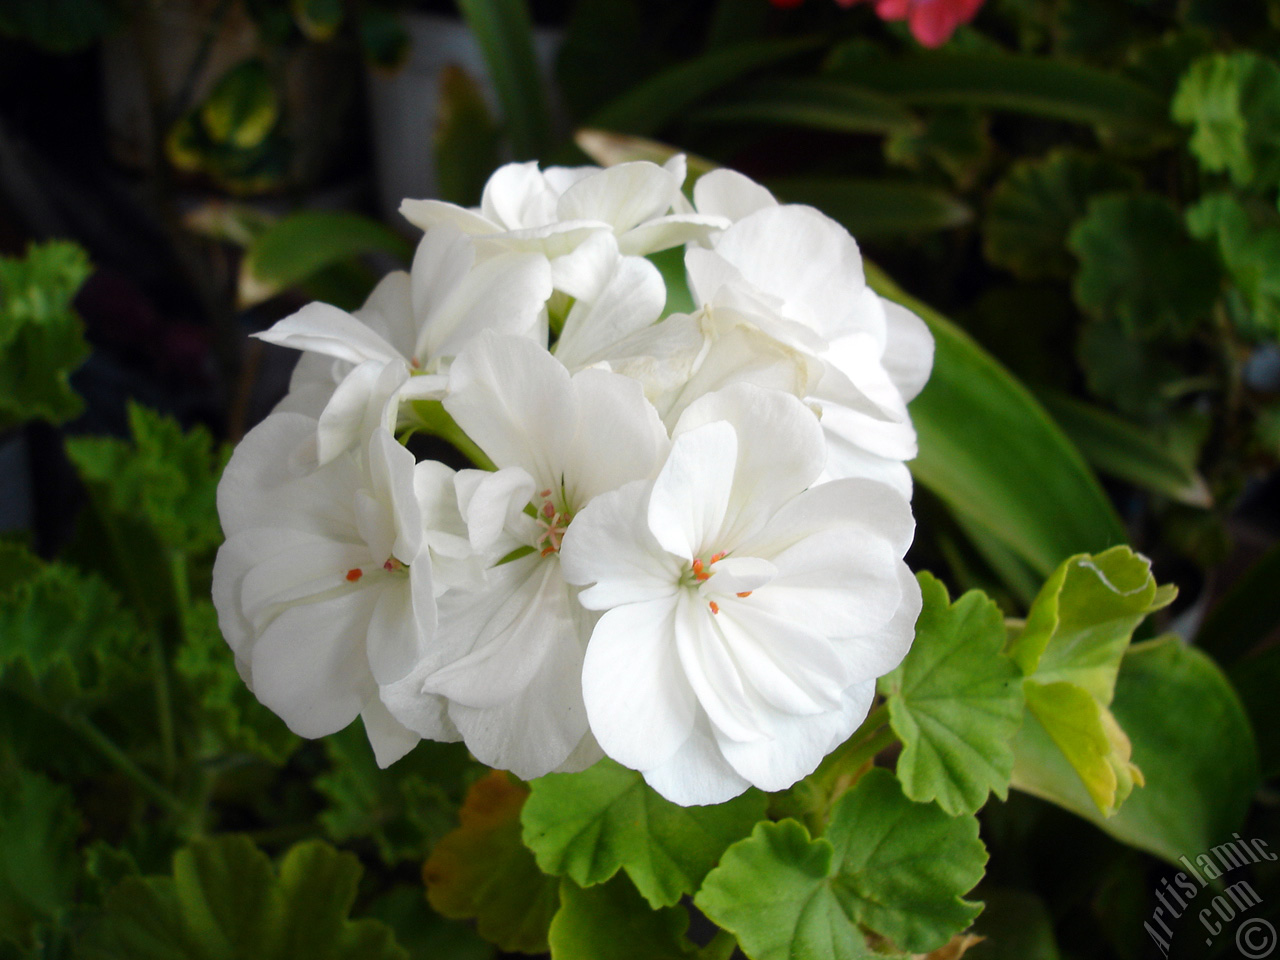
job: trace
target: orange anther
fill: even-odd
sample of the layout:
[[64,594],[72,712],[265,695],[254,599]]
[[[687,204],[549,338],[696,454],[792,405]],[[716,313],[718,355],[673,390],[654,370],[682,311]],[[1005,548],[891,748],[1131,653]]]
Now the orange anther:
[[357,582],[363,575],[363,571],[359,568],[353,568],[348,571],[345,576],[345,579],[350,582]]
[[550,496],[552,492],[550,488],[540,491],[539,496],[543,498],[546,498]]
[[384,570],[388,571],[392,571],[395,567],[395,562],[393,559],[389,558],[383,565]]
[[553,553],[557,552],[557,548],[553,545],[549,545],[540,552],[540,557],[546,557]]
[[710,601],[709,604],[711,610],[713,614],[719,614],[719,608],[718,604],[714,601]]
[[695,577],[701,578],[703,574],[703,561],[699,558],[695,558],[692,563],[692,571]]
[[741,598],[745,598],[751,595],[752,591],[745,591],[743,592],[738,592],[736,595]]
[[710,563],[713,564],[724,558],[728,553],[723,551],[715,554],[710,558]]

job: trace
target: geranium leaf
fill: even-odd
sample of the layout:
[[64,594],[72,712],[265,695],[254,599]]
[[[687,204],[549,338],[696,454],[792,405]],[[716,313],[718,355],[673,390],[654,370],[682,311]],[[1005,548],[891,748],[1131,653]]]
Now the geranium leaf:
[[1070,682],[1082,688],[1104,705],[1111,703],[1119,663],[1134,630],[1148,614],[1167,605],[1175,597],[1173,589],[1157,587],[1148,558],[1119,545],[1097,555],[1073,557],[1061,564],[1045,583],[1030,610],[1023,629],[1009,647],[1009,653],[1026,675],[1041,683]]
[[1214,53],[1197,59],[1181,80],[1172,104],[1173,118],[1194,128],[1189,146],[1206,170],[1228,173],[1238,186],[1273,186],[1280,181],[1280,67],[1273,61],[1250,51],[1239,51],[1232,53]]
[[982,806],[990,792],[1005,798],[1014,761],[1012,743],[1023,714],[1021,675],[1016,665],[1001,653],[1006,637],[1003,617],[997,605],[978,590],[967,593],[951,605],[944,585],[925,572],[919,576],[924,602],[913,645],[901,666],[879,680],[879,691],[888,698],[891,726],[905,745],[897,763],[897,775],[908,798],[922,802],[935,801],[951,815],[974,813]]
[[1015,164],[993,190],[988,204],[984,230],[984,254],[989,261],[1025,279],[1068,278],[1077,267],[1065,246],[1069,230],[1085,213],[1089,199],[1101,193],[1137,188],[1140,179],[1133,171],[1105,158],[1062,149],[1042,159],[1028,159]]
[[460,826],[437,843],[423,869],[429,903],[444,916],[456,919],[476,918],[480,934],[506,951],[545,953],[550,922],[558,907],[558,881],[541,873],[532,853],[521,843],[520,814],[529,790],[498,770],[473,783],[460,812]]
[[735,934],[748,957],[759,960],[805,957],[859,958],[873,955],[859,927],[866,927],[911,952],[926,952],[941,946],[971,923],[982,905],[961,898],[980,880],[986,860],[975,817],[952,818],[932,804],[916,804],[906,798],[891,773],[873,768],[836,804],[826,837],[813,840],[803,826],[792,820],[757,825],[751,837],[732,846],[696,896],[695,904],[714,921]]
[[1206,318],[1219,292],[1220,278],[1216,259],[1210,246],[1188,235],[1176,208],[1164,197],[1142,193],[1099,195],[1089,202],[1087,213],[1070,231],[1067,245],[1082,261],[1074,283],[1074,298],[1084,310],[1099,318],[1113,317],[1121,321],[1132,335],[1148,338],[1161,334],[1186,335]]
[[553,960],[630,960],[635,957],[643,957],[647,960],[685,960],[696,954],[696,946],[684,935],[689,923],[688,912],[682,907],[652,909],[625,878],[618,877],[608,882],[584,890],[568,880],[562,881],[560,889],[560,907],[551,924],[549,940]]
[[315,840],[297,845],[286,854],[277,872],[266,856],[245,838],[233,835],[195,842],[175,853],[173,876],[124,879],[107,897],[103,912],[87,933],[81,954],[91,960],[216,960],[239,958],[259,960],[407,960],[408,956],[395,942],[391,930],[377,920],[348,920],[361,870],[356,858]]
[[5,764],[0,766],[0,835],[5,839],[0,845],[0,944],[9,939],[30,947],[33,930],[39,924],[52,920],[65,908],[71,905],[78,877],[76,840],[81,826],[71,791],[39,774]]
[[549,874],[567,876],[583,888],[604,882],[623,868],[652,908],[676,904],[683,895],[693,893],[729,845],[747,835],[754,824],[765,816],[765,796],[753,790],[721,805],[685,808],[664,799],[645,783],[641,775],[607,759],[578,774],[551,774],[535,781],[521,817],[525,844],[535,853],[540,869]]
[[1194,236],[1216,243],[1224,264],[1233,281],[1248,302],[1254,335],[1260,337],[1273,337],[1280,333],[1280,219],[1272,207],[1248,209],[1229,193],[1214,193],[1204,197],[1186,212],[1187,227]]
[[1134,792],[1114,816],[1105,817],[1090,797],[1077,772],[1039,724],[1028,718],[1019,736],[1013,786],[1057,804],[1089,820],[1120,841],[1176,863],[1179,856],[1212,848],[1241,828],[1258,783],[1257,754],[1247,716],[1228,680],[1207,655],[1171,636],[1133,646],[1123,658],[1111,711],[1132,742],[1132,759],[1143,770],[1146,786]]
[[23,259],[0,257],[0,430],[36,418],[59,424],[78,414],[84,405],[69,385],[68,377],[90,353],[82,332],[82,323],[71,306],[74,297],[91,272],[85,252],[72,243],[54,242],[31,246]]
[[425,859],[434,844],[453,828],[473,772],[484,768],[470,759],[463,744],[424,741],[388,769],[379,768],[362,723],[357,722],[323,740],[330,763],[329,771],[314,778],[315,788],[328,799],[329,807],[319,817],[330,838],[340,843],[360,838],[372,839],[385,863],[392,864],[408,859]]

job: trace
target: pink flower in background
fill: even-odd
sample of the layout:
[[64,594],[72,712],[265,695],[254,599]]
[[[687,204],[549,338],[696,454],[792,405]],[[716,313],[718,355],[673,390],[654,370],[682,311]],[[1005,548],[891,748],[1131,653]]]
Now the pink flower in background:
[[[925,47],[936,48],[947,42],[958,27],[971,21],[986,0],[835,0],[840,6],[848,8],[860,2],[874,2],[876,14],[885,21],[907,20],[913,36]],[[800,5],[804,0],[770,0],[774,6],[783,9],[789,9]]]
[[[957,27],[972,20],[985,0],[875,0],[875,10],[878,16],[887,21],[907,20],[912,34],[924,46],[934,48],[942,45],[949,39]],[[843,6],[850,6],[860,0],[836,0]]]

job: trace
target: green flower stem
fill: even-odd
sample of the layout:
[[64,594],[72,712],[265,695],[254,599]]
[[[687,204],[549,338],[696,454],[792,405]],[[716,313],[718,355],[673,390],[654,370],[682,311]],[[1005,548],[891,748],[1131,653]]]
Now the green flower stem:
[[68,726],[90,744],[122,774],[159,805],[182,820],[190,820],[191,811],[178,797],[143,771],[121,748],[88,719],[74,714],[63,714],[62,718]]
[[405,439],[413,432],[421,432],[444,439],[466,456],[477,468],[493,471],[497,467],[483,451],[457,424],[444,408],[440,401],[416,401],[409,405],[414,419],[406,433],[400,434]]

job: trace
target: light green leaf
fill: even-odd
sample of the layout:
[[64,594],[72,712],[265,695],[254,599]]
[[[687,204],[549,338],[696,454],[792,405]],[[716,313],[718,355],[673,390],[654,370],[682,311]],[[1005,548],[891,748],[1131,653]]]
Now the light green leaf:
[[908,181],[810,178],[774,178],[765,183],[781,200],[815,205],[843,225],[857,238],[910,234],[949,229],[968,222],[973,216],[967,205],[945,191]]
[[1023,629],[1007,650],[1026,675],[1041,683],[1069,682],[1083,689],[1104,706],[1111,702],[1120,661],[1135,629],[1148,614],[1167,605],[1177,593],[1171,588],[1158,588],[1147,558],[1122,545],[1093,556],[1075,556],[1064,562],[1046,582],[1028,614]]
[[265,63],[257,59],[248,59],[234,66],[221,77],[198,111],[204,130],[213,142],[241,150],[248,150],[261,144],[275,127],[280,116],[278,97]]
[[1115,510],[1079,453],[1024,386],[964,332],[923,303],[905,294],[875,264],[865,263],[868,281],[880,294],[911,309],[928,323],[936,343],[934,368],[928,385],[910,406],[921,452],[911,466],[917,480],[940,497],[954,512],[961,513],[1010,546],[1042,574],[1049,574],[1066,556],[1123,542],[1127,537]]
[[750,837],[732,846],[694,899],[696,905],[714,921],[735,934],[750,960],[782,960],[796,957],[853,958],[872,956],[858,924],[889,938],[899,947],[916,953],[936,949],[973,921],[982,905],[961,899],[981,878],[986,858],[974,817],[952,818],[933,805],[911,803],[888,771],[872,769],[836,804],[826,838],[811,840],[805,828],[793,820],[759,823]]
[[307,280],[325,269],[357,256],[373,252],[387,253],[407,263],[412,255],[412,246],[393,231],[376,221],[354,213],[334,211],[303,210],[278,220],[252,241],[241,264],[237,295],[242,307],[255,305]]
[[1174,454],[1151,432],[1108,411],[1063,394],[1043,392],[1039,398],[1097,471],[1190,506],[1205,508],[1212,506],[1213,498],[1207,483],[1200,473]]
[[81,321],[72,308],[72,300],[91,272],[85,252],[72,243],[51,242],[29,246],[24,259],[0,257],[0,431],[37,418],[58,424],[78,414],[84,404],[69,386],[69,376],[84,360],[90,351],[83,337]]
[[1250,51],[1239,51],[1232,53],[1213,53],[1196,60],[1181,81],[1172,104],[1173,118],[1194,127],[1189,146],[1206,170],[1215,172],[1226,171],[1238,186],[1269,187],[1280,183],[1280,67],[1272,60]]
[[689,922],[688,912],[682,907],[651,908],[625,878],[618,877],[607,883],[584,890],[567,879],[560,886],[560,907],[551,924],[549,940],[553,960],[631,960],[640,956],[646,960],[686,960],[696,954],[696,947],[685,935]]
[[703,97],[737,80],[746,74],[814,48],[821,42],[810,38],[751,41],[722,48],[667,69],[634,87],[602,108],[589,119],[587,126],[623,133],[650,135],[657,133],[666,123],[680,116]]
[[175,853],[173,877],[128,878],[109,893],[102,913],[86,936],[81,955],[90,960],[298,960],[409,960],[386,926],[374,920],[348,920],[361,870],[356,858],[315,840],[291,847],[276,872],[267,857],[245,838],[233,835],[195,842]]
[[1046,733],[1076,772],[1096,807],[1105,816],[1112,816],[1129,797],[1135,785],[1141,786],[1144,782],[1142,772],[1131,760],[1131,742],[1119,727],[1110,711],[1081,687],[1067,682],[1040,683],[1028,679],[1025,686],[1028,714],[1025,725],[1026,731],[1020,738],[1016,749],[1019,754],[1024,752],[1023,743],[1036,741]]
[[729,97],[700,108],[689,116],[691,121],[778,124],[846,133],[887,133],[900,130],[918,130],[920,125],[915,117],[892,99],[836,79],[801,77],[772,80],[746,86]]
[[0,944],[9,939],[30,947],[37,924],[50,922],[73,903],[78,874],[76,842],[81,825],[71,791],[39,774],[5,764],[0,766],[0,836],[5,839],[0,845]]
[[439,110],[434,142],[436,173],[440,199],[469,206],[478,204],[488,175],[498,166],[500,133],[490,114],[479,87],[467,72],[455,64],[448,64],[441,70]]
[[541,157],[550,144],[551,122],[546,86],[536,59],[527,0],[459,0],[458,6],[479,45],[502,107],[504,126],[517,159],[535,159]]
[[527,788],[511,780],[504,772],[494,771],[473,784],[460,813],[460,826],[437,842],[423,870],[429,903],[443,916],[455,919],[475,918],[480,935],[509,952],[542,953],[548,949],[547,936],[552,917],[559,907],[558,881],[541,873],[532,853],[521,843],[520,812],[528,794]]
[[1216,243],[1226,269],[1248,303],[1254,335],[1265,338],[1280,336],[1280,220],[1274,208],[1247,207],[1229,193],[1208,194],[1186,212],[1187,226],[1193,236]]
[[1216,259],[1210,246],[1189,236],[1176,209],[1166,198],[1150,194],[1130,193],[1099,196],[1090,201],[1086,215],[1070,231],[1067,244],[1081,261],[1073,288],[1076,301],[1086,311],[1098,317],[1116,317],[1131,334],[1146,339],[1163,333],[1186,335],[1207,318],[1220,289],[1220,277]]
[[1025,279],[1069,278],[1077,266],[1065,246],[1072,225],[1085,214],[1088,202],[1093,196],[1110,191],[1136,189],[1140,181],[1136,173],[1103,157],[1070,150],[1058,150],[1041,159],[1025,159],[1013,165],[991,193],[984,225],[984,254],[989,261]]
[[879,691],[887,698],[891,724],[904,746],[896,768],[906,796],[917,802],[935,801],[952,816],[977,812],[991,793],[1005,799],[1014,760],[1011,743],[1024,714],[1021,675],[1016,665],[1001,653],[1007,635],[999,608],[985,595],[973,590],[950,605],[946,587],[926,572],[919,575],[924,601],[913,644],[902,665],[879,680]]
[[829,73],[911,104],[930,105],[952,104],[1007,111],[1095,125],[1123,126],[1159,134],[1169,131],[1164,101],[1142,86],[1112,72],[1072,62],[1030,55],[937,52],[890,59],[847,55],[837,50],[830,63]]
[[1147,785],[1133,793],[1115,816],[1105,817],[1091,799],[1077,773],[1039,725],[1028,719],[1019,737],[1013,785],[1083,816],[1120,841],[1176,863],[1178,857],[1208,850],[1240,829],[1259,780],[1253,734],[1238,697],[1223,674],[1207,655],[1172,636],[1132,646],[1122,662],[1111,711],[1132,742],[1132,761],[1142,768]]
[[532,793],[521,814],[524,842],[534,853],[543,873],[569,877],[582,888],[599,884],[624,869],[652,908],[676,904],[683,895],[693,893],[729,845],[745,836],[765,813],[765,797],[754,790],[720,805],[685,808],[667,801],[650,788],[639,774],[607,759],[580,773],[548,775],[532,782]]

